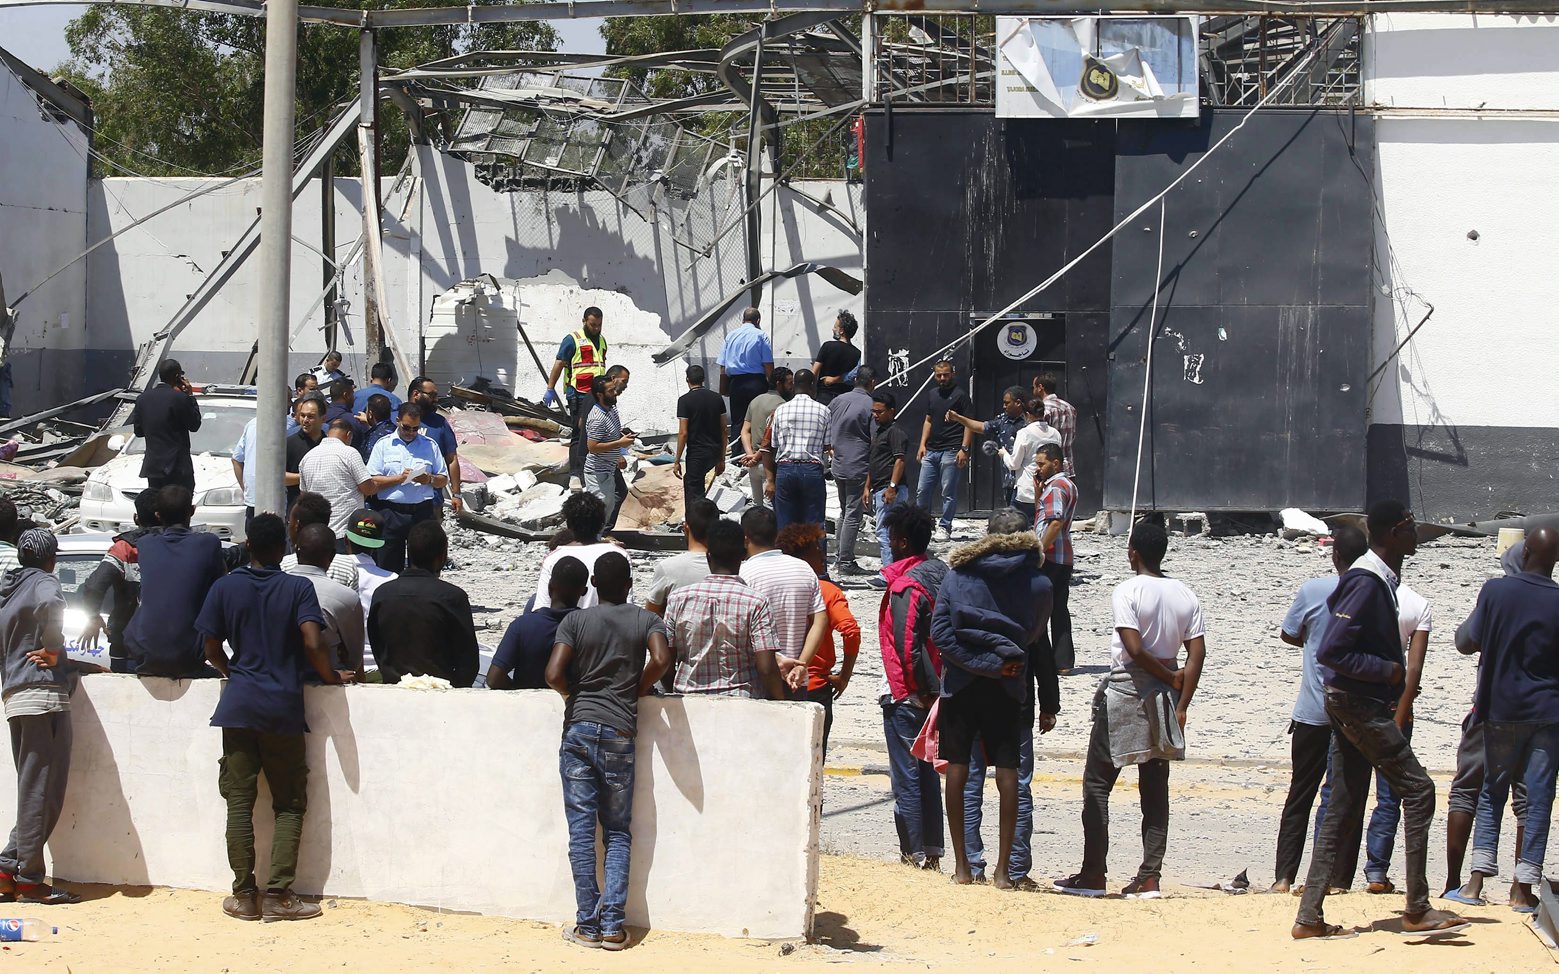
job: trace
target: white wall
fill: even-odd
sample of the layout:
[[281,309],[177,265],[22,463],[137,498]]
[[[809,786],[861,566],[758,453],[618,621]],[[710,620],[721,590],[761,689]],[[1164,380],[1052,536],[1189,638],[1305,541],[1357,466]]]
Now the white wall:
[[1371,16],[1363,56],[1367,102],[1382,107],[1436,110],[1474,109],[1505,110],[1559,109],[1559,17],[1480,14],[1388,13]]
[[[296,890],[556,922],[570,921],[575,911],[557,759],[563,704],[552,692],[421,691],[366,686],[307,690],[309,797]],[[633,818],[633,854],[627,914],[630,925],[758,938],[799,938],[809,931],[817,887],[822,717],[817,705],[702,698],[672,698],[641,703]],[[71,700],[74,746],[65,810],[50,846],[54,874],[68,881],[181,887],[226,892],[233,881],[225,853],[225,804],[216,790],[222,732],[207,725],[223,683],[104,675],[85,678]],[[257,804],[259,882],[264,882],[273,815],[264,788]],[[14,818],[14,790],[0,787],[0,822]]]
[[1378,251],[1395,255],[1395,264],[1381,269],[1396,297],[1377,296],[1375,360],[1381,362],[1433,304],[1434,314],[1385,375],[1371,403],[1371,422],[1458,426],[1559,426],[1559,400],[1543,392],[1559,354],[1559,275],[1554,269],[1559,249],[1559,119],[1537,120],[1384,117],[1377,120],[1380,203],[1384,218]]
[[4,279],[6,300],[14,306],[25,291],[33,291],[18,307],[18,322],[10,352],[13,369],[15,411],[19,414],[49,406],[76,393],[77,375],[59,352],[82,348],[86,340],[86,267],[80,262],[41,287],[42,281],[85,249],[87,233],[87,154],[85,133],[72,121],[57,121],[43,114],[36,96],[0,65],[0,276]]

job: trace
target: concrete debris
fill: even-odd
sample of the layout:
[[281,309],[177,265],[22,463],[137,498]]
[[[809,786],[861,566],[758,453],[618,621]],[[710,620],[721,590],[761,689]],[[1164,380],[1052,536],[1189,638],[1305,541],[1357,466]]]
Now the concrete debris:
[[1282,524],[1282,535],[1285,539],[1292,540],[1307,536],[1322,537],[1330,534],[1331,530],[1326,523],[1297,508],[1289,508],[1281,511],[1279,516]]
[[639,470],[639,477],[630,481],[629,496],[623,500],[617,519],[617,528],[626,531],[671,531],[684,520],[684,500],[682,480],[675,476],[670,465],[637,464],[630,460],[630,468]]
[[739,516],[752,506],[751,500],[746,492],[733,487],[722,485],[716,485],[707,495],[709,500],[716,504],[724,515],[734,515]]

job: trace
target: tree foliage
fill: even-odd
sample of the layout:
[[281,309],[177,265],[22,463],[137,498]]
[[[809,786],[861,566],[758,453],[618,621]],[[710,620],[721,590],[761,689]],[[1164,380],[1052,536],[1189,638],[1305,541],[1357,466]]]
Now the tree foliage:
[[[72,58],[56,71],[91,96],[97,120],[95,148],[101,157],[98,173],[161,176],[241,173],[258,167],[261,151],[265,25],[262,18],[148,8],[93,6],[66,28]],[[329,122],[339,105],[356,97],[359,83],[358,31],[333,25],[305,24],[299,27],[296,114],[298,140]],[[544,22],[389,29],[377,31],[380,65],[399,69],[473,49],[556,49],[557,34]],[[408,149],[407,121],[391,102],[381,105],[381,173],[398,171]],[[467,5],[457,0],[381,0],[372,7]],[[336,154],[337,172],[357,172],[355,143]]]

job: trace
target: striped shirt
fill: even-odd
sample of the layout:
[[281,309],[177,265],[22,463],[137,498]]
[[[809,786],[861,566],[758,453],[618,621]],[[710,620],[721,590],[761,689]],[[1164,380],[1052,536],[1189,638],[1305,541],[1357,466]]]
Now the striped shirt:
[[1075,484],[1063,473],[1058,473],[1045,481],[1038,512],[1039,530],[1041,535],[1050,522],[1060,522],[1061,528],[1054,541],[1045,553],[1046,560],[1059,565],[1071,565],[1074,559],[1071,528],[1077,502],[1077,490]]
[[1063,471],[1069,476],[1074,476],[1073,453],[1077,424],[1077,412],[1074,406],[1052,393],[1045,397],[1045,421],[1060,433],[1063,453]]
[[774,624],[767,600],[755,592],[740,576],[711,575],[703,580],[674,591],[666,605],[665,619],[676,664],[673,690],[685,694],[708,694],[760,698],[764,697],[757,673],[756,654],[777,652]]
[[12,571],[20,568],[17,550],[13,544],[0,541],[0,578]]
[[831,415],[829,408],[805,394],[797,393],[790,401],[776,408],[771,419],[771,443],[776,463],[811,463],[821,465],[824,454],[831,445],[830,423]]
[[[590,411],[586,425],[586,433],[587,441],[608,442],[620,439],[623,435],[618,411],[616,407],[605,409],[597,402]],[[627,454],[620,448],[614,451],[606,453],[587,452],[584,467],[586,473],[609,474],[616,470],[618,458]]]
[[[351,555],[336,555],[325,573],[327,577],[355,590],[358,586],[359,576],[356,560]],[[285,573],[294,574],[299,562],[297,555],[293,553],[284,556],[279,567]]]
[[743,563],[740,574],[752,590],[766,599],[772,616],[780,654],[792,659],[800,658],[813,615],[826,609],[817,575],[807,563],[773,549],[750,557]]

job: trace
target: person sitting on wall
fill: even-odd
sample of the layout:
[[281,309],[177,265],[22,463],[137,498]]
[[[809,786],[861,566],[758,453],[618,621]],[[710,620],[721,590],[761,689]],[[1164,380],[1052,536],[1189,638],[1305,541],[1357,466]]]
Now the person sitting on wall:
[[[631,855],[631,826],[639,699],[648,695],[672,661],[664,623],[656,616],[628,602],[633,582],[628,559],[618,552],[597,559],[593,579],[601,604],[577,611],[561,622],[545,675],[548,685],[566,698],[560,766],[577,908],[576,923],[564,931],[564,938],[581,946],[620,950],[630,945],[624,925]],[[604,886],[597,885],[597,821],[604,844]]]
[[786,700],[790,695],[776,660],[778,645],[768,600],[752,589],[739,573],[746,549],[742,528],[731,520],[717,519],[707,528],[709,576],[671,594],[664,613],[674,660],[673,690],[683,694],[705,694]]
[[410,566],[396,579],[381,584],[374,593],[367,621],[367,630],[384,683],[395,684],[405,675],[424,675],[448,680],[454,688],[469,688],[475,683],[480,661],[471,605],[465,590],[438,577],[448,561],[448,539],[439,521],[422,521],[413,527],[406,545]]
[[493,690],[547,690],[545,671],[552,652],[558,627],[576,609],[589,584],[589,571],[579,559],[565,556],[553,567],[548,585],[552,605],[527,611],[515,619],[507,629],[489,667],[486,682],[487,688]]
[[205,664],[201,642],[196,633],[195,621],[213,584],[226,573],[219,539],[212,533],[191,530],[190,521],[193,515],[192,492],[181,484],[163,487],[157,497],[157,517],[162,530],[139,538],[136,556],[141,569],[141,605],[125,629],[125,644],[139,675],[184,679],[217,675]]

